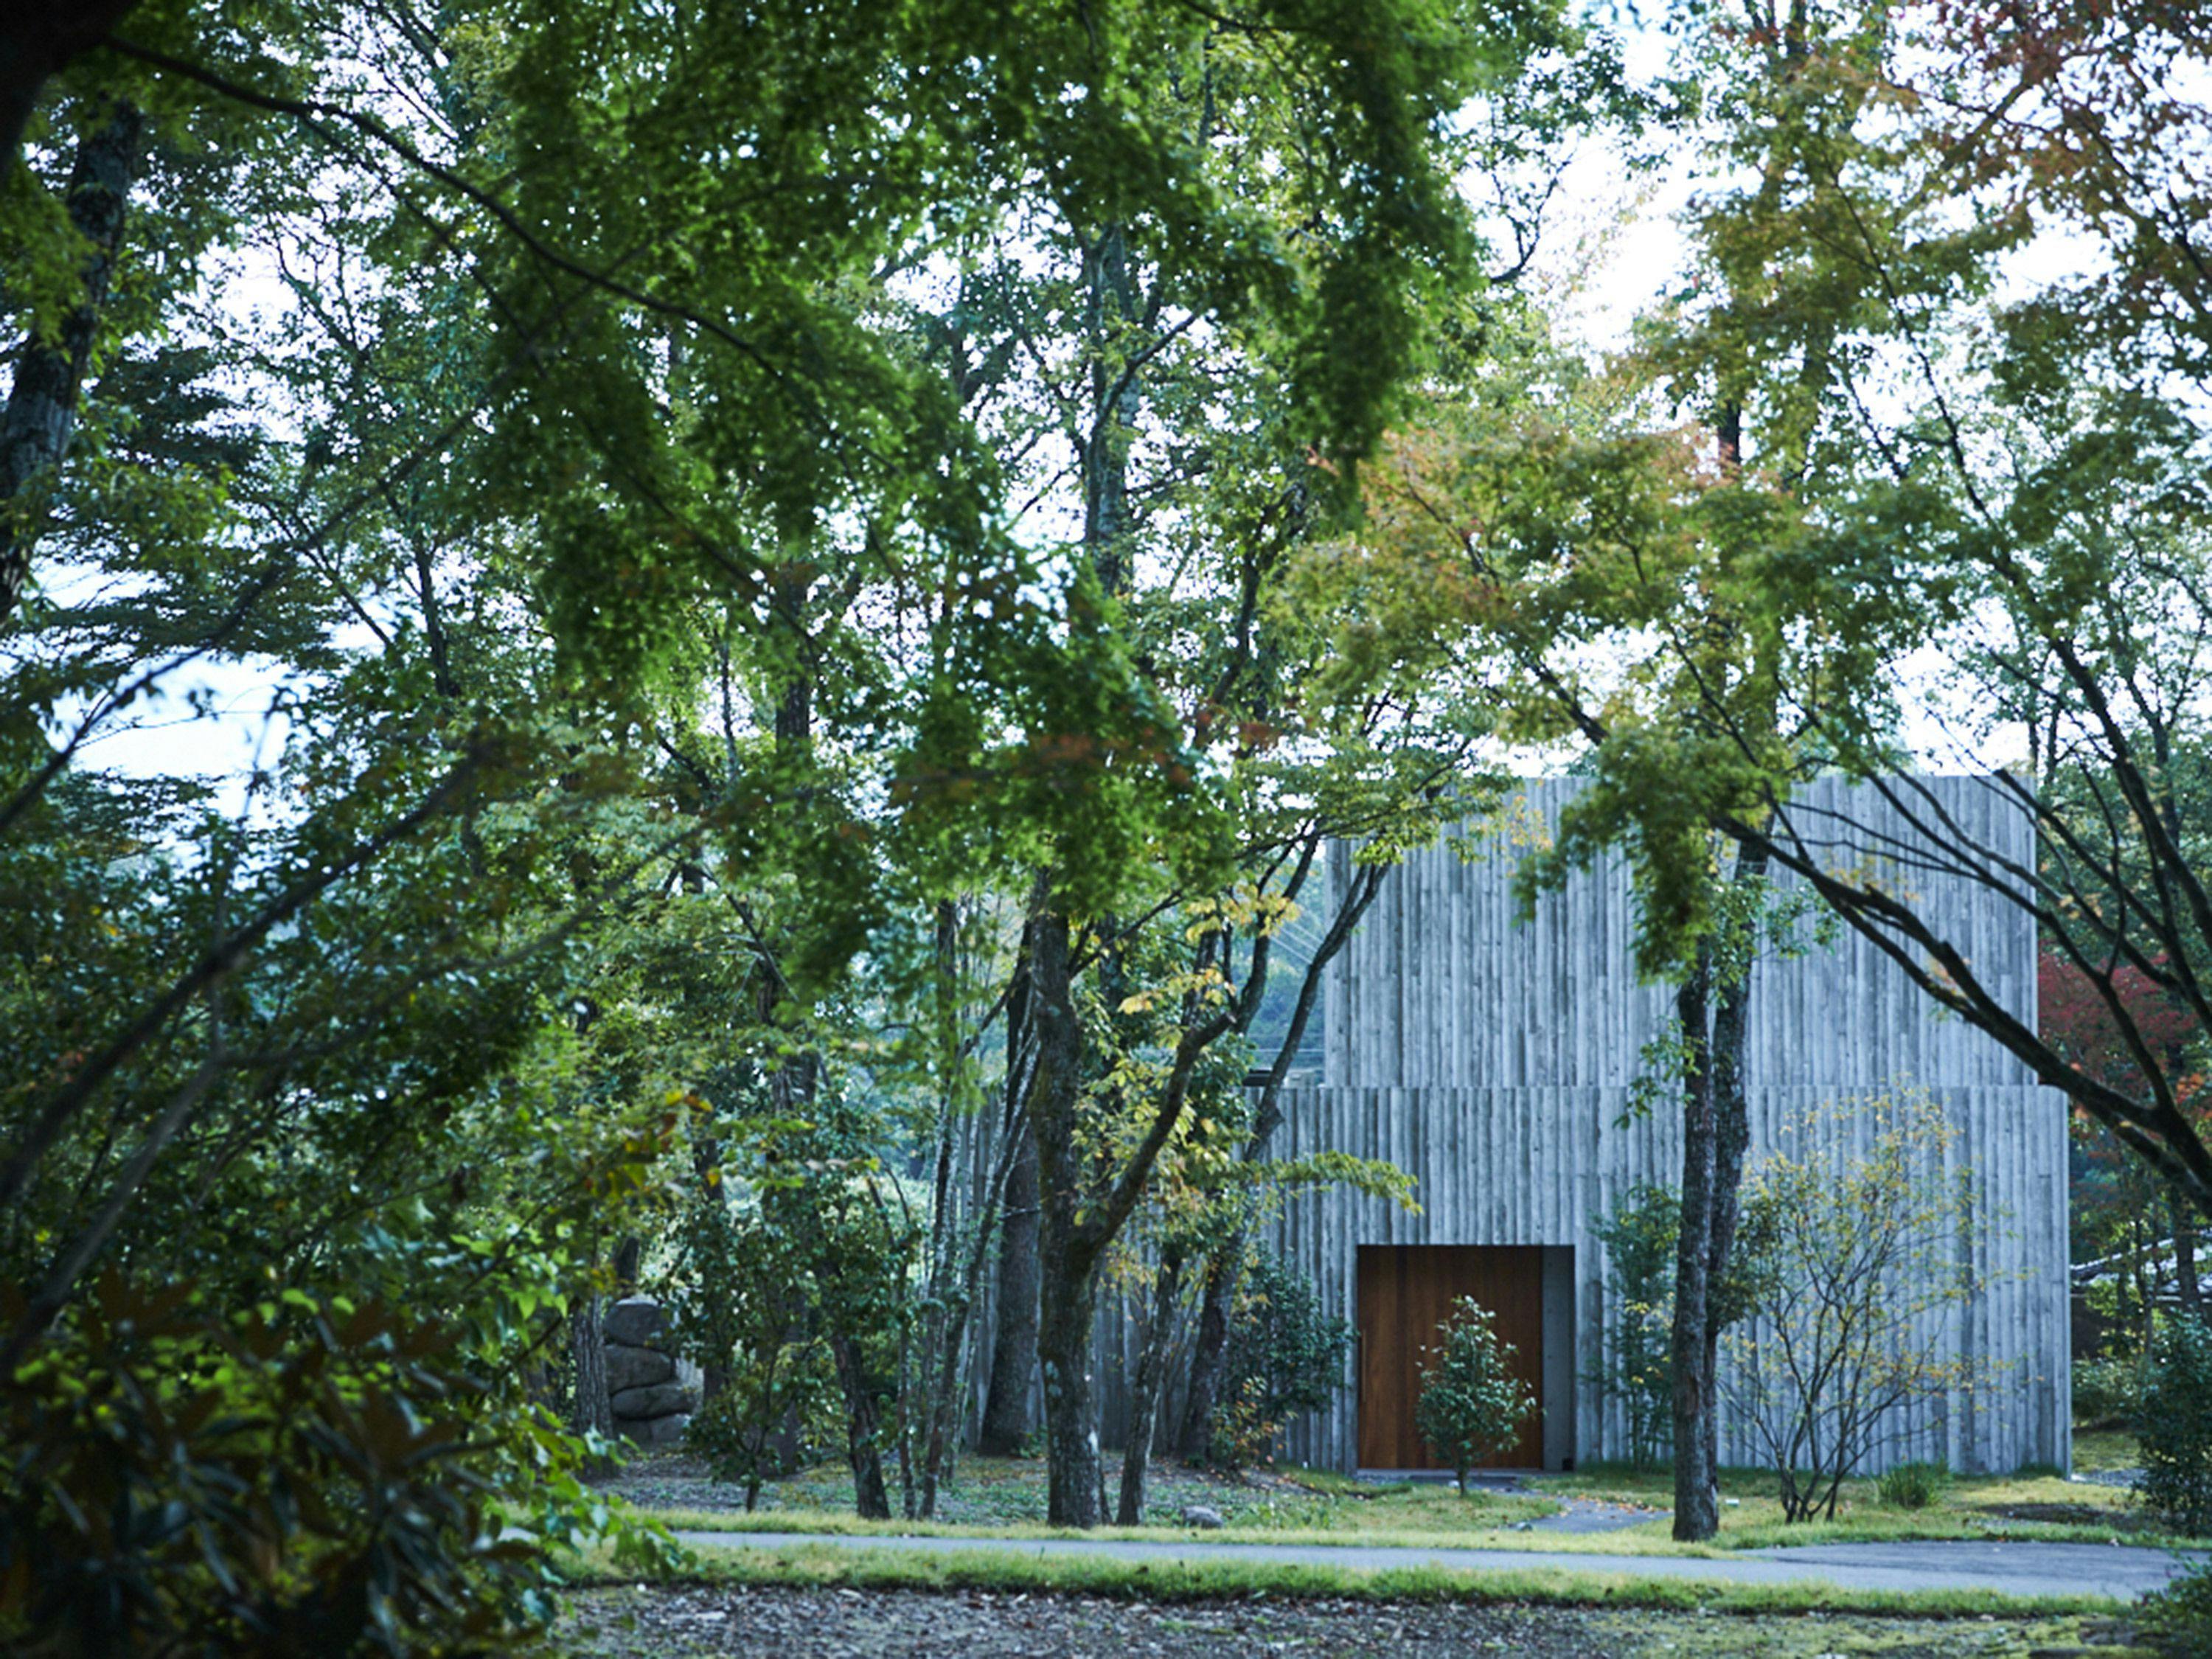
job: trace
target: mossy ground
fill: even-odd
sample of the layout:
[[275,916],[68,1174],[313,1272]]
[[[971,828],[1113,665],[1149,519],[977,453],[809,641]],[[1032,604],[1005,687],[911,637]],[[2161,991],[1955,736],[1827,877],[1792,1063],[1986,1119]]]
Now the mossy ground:
[[[1213,1539],[1520,1547],[1536,1542],[1524,1528],[1572,1498],[1653,1511],[1651,1520],[1589,1536],[1543,1534],[1541,1546],[1566,1553],[1670,1553],[1686,1551],[1669,1538],[1670,1475],[1608,1466],[1529,1479],[1523,1493],[1480,1490],[1462,1497],[1449,1483],[1362,1482],[1336,1473],[1291,1468],[1225,1476],[1164,1461],[1156,1466],[1142,1534],[1109,1528],[1097,1536],[1142,1535],[1179,1527],[1183,1507],[1200,1504],[1218,1511],[1227,1524]],[[1874,1480],[1846,1481],[1832,1522],[1785,1522],[1774,1477],[1763,1470],[1724,1470],[1720,1537],[1693,1553],[1790,1544],[1994,1538],[2165,1546],[2188,1543],[2159,1531],[2124,1487],[2040,1472],[1954,1480],[1928,1507],[1913,1510],[1884,1504]],[[737,1489],[712,1481],[696,1459],[665,1452],[641,1455],[610,1485],[641,1506],[675,1526],[853,1533],[878,1529],[854,1521],[851,1481],[842,1468],[823,1467],[767,1487],[755,1515],[742,1515]],[[880,1529],[1032,1537],[1048,1535],[1041,1460],[966,1458],[939,1497],[936,1517],[925,1526],[900,1518]],[[2130,1467],[2134,1443],[2122,1434],[2082,1435],[2075,1450],[2082,1471]]]

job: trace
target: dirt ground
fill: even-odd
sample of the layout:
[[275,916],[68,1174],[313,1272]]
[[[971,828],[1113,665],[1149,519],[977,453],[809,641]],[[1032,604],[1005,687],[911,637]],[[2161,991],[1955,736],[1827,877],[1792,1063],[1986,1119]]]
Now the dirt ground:
[[2119,1658],[2130,1652],[2125,1629],[2107,1620],[1905,1620],[1837,1615],[1747,1617],[1501,1606],[1482,1607],[1252,1599],[1168,1605],[1042,1595],[639,1585],[584,1593],[556,1632],[557,1650],[575,1659],[1220,1659],[1231,1656],[1346,1656],[1420,1659],[1501,1652],[1552,1659],[1681,1659],[1690,1656],[1777,1656],[1778,1659],[1841,1659],[1877,1654],[1888,1659]]

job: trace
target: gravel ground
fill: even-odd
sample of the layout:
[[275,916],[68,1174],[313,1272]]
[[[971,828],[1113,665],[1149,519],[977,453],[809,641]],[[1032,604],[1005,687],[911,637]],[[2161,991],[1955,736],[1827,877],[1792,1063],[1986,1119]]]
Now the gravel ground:
[[1978,1659],[1981,1656],[2095,1654],[2099,1659],[2118,1659],[2124,1631],[2094,1621],[1911,1620],[1826,1616],[1745,1618],[1515,1607],[1386,1606],[1344,1601],[1151,1604],[1036,1595],[672,1587],[657,1589],[626,1587],[582,1595],[556,1635],[559,1652],[581,1659],[1224,1659],[1291,1655],[1425,1659],[1499,1652],[1548,1659],[1679,1659],[1686,1655],[1798,1656],[1819,1659],[1880,1654],[1893,1659]]

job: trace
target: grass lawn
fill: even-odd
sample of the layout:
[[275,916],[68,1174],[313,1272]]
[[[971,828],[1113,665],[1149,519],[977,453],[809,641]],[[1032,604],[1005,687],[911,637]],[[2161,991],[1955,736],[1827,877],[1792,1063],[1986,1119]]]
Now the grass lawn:
[[[1792,1524],[1784,1522],[1775,1478],[1765,1470],[1723,1469],[1720,1546],[1734,1548],[1847,1541],[1990,1538],[2185,1546],[2193,1541],[2163,1534],[2136,1505],[2127,1488],[2039,1473],[1955,1479],[1929,1506],[1915,1511],[1882,1504],[1875,1480],[1848,1480],[1842,1488],[1835,1521]],[[1671,1474],[1601,1466],[1571,1474],[1542,1476],[1533,1483],[1547,1493],[1661,1507],[1671,1503]],[[2124,1436],[2110,1436],[2099,1449],[2104,1468],[2130,1467],[2135,1462],[2132,1442]],[[1626,1535],[1664,1530],[1664,1522]]]
[[[1152,1602],[1274,1596],[1371,1601],[1510,1603],[1527,1605],[1633,1607],[1743,1614],[1849,1612],[1891,1616],[2024,1619],[2065,1614],[2112,1615],[2114,1603],[2097,1595],[2014,1596],[1982,1590],[1895,1591],[1854,1589],[1809,1582],[1779,1585],[1741,1584],[1559,1568],[1476,1574],[1423,1565],[1380,1571],[1275,1561],[1223,1560],[1129,1562],[1073,1556],[1050,1558],[983,1552],[883,1553],[804,1544],[700,1558],[667,1583],[738,1585],[836,1586],[860,1589],[989,1590],[1139,1599]],[[595,1553],[570,1559],[563,1576],[579,1586],[636,1583],[653,1576]]]
[[[1528,1492],[1478,1492],[1462,1498],[1449,1483],[1359,1483],[1339,1474],[1287,1468],[1238,1478],[1157,1464],[1145,1529],[1101,1528],[1090,1537],[1143,1537],[1180,1528],[1179,1510],[1194,1503],[1217,1510],[1228,1524],[1205,1535],[1218,1541],[1343,1542],[1413,1547],[1542,1547],[1567,1553],[1695,1553],[1774,1545],[1926,1539],[2003,1539],[2175,1545],[2189,1542],[2154,1531],[2124,1488],[2036,1474],[1955,1480],[1932,1505],[1915,1511],[1882,1505],[1872,1480],[1846,1482],[1834,1522],[1785,1524],[1772,1476],[1759,1470],[1723,1471],[1722,1532],[1712,1546],[1675,1545],[1664,1516],[1620,1530],[1577,1535],[1526,1529],[1569,1498],[1659,1510],[1672,1502],[1669,1474],[1607,1467],[1530,1479]],[[675,1453],[643,1455],[610,1486],[668,1525],[684,1528],[1042,1537],[1056,1534],[1044,1524],[1043,1465],[1040,1460],[967,1458],[941,1497],[935,1522],[861,1522],[854,1516],[850,1480],[839,1466],[823,1467],[766,1489],[757,1514],[743,1514],[736,1489],[714,1483],[696,1460]],[[2125,1436],[2082,1436],[2091,1468],[2127,1468],[2135,1456]]]
[[2078,1474],[2088,1474],[2140,1468],[2142,1460],[2140,1448],[2134,1436],[2126,1431],[2106,1429],[2093,1431],[2076,1430],[2073,1443],[2074,1471]]
[[[1168,1462],[1155,1466],[1145,1528],[1103,1528],[1084,1536],[1142,1538],[1181,1527],[1180,1510],[1193,1504],[1216,1510],[1227,1525],[1205,1535],[1221,1541],[1377,1541],[1431,1546],[1522,1537],[1511,1527],[1559,1510],[1557,1500],[1538,1494],[1475,1492],[1462,1499],[1451,1486],[1406,1484],[1368,1487],[1339,1475],[1292,1469],[1224,1477]],[[963,1459],[954,1482],[941,1492],[935,1522],[862,1522],[854,1516],[850,1478],[840,1466],[821,1467],[764,1490],[758,1511],[744,1514],[735,1489],[713,1484],[695,1460],[651,1453],[634,1462],[608,1486],[672,1526],[711,1529],[998,1535],[1014,1538],[1052,1536],[1065,1531],[1045,1526],[1044,1466],[1041,1459]]]
[[[617,1566],[603,1550],[569,1564],[579,1609],[628,1633],[611,1645],[583,1637],[580,1610],[556,1636],[556,1650],[580,1659],[740,1652],[762,1618],[818,1629],[823,1656],[852,1651],[839,1618],[970,1622],[981,1648],[1005,1625],[1061,1618],[1089,1628],[1111,1604],[1152,1637],[1191,1620],[1245,1623],[1269,1607],[1299,1650],[1389,1652],[1409,1617],[1520,1620],[1521,1637],[1474,1643],[1551,1656],[1603,1650],[1638,1659],[1843,1659],[1845,1655],[1945,1659],[2040,1653],[2150,1657],[2129,1613],[2094,1596],[2011,1597],[1984,1592],[1888,1593],[1815,1585],[1737,1586],[1577,1570],[1570,1559],[1537,1571],[1466,1575],[1417,1565],[1382,1571],[1243,1559],[1145,1562],[977,1553],[884,1554],[799,1542],[753,1552],[699,1552],[671,1575]],[[1626,1553],[1717,1554],[1720,1548],[1674,1545],[1661,1518],[1625,1530],[1579,1535],[1516,1530],[1570,1498],[1657,1508],[1671,1501],[1668,1475],[1602,1468],[1536,1479],[1536,1492],[1458,1495],[1448,1484],[1362,1484],[1341,1474],[1288,1468],[1232,1480],[1170,1464],[1156,1469],[1152,1525],[1144,1531],[1107,1528],[1089,1536],[1161,1536],[1182,1504],[1206,1503],[1231,1522],[1207,1540],[1522,1547]],[[1726,1472],[1722,1547],[1832,1540],[1992,1537],[2156,1543],[2120,1487],[2036,1474],[1954,1481],[1936,1504],[1916,1512],[1885,1508],[1871,1482],[1847,1483],[1837,1524],[1784,1527],[1771,1477],[1753,1470]],[[676,1527],[1042,1536],[1043,1468],[1036,1460],[967,1459],[941,1502],[941,1522],[859,1523],[842,1470],[821,1468],[771,1488],[752,1516],[693,1459],[665,1451],[637,1459],[611,1485]],[[2083,1437],[2077,1453],[2085,1469],[2131,1468],[2135,1447],[2122,1436]],[[722,1628],[742,1645],[691,1647],[672,1637]],[[595,1610],[592,1596],[632,1599]]]

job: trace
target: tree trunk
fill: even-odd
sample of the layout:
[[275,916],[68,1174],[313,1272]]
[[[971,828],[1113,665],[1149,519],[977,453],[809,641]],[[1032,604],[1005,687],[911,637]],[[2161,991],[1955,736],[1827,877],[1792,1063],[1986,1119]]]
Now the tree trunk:
[[634,1235],[627,1235],[617,1244],[612,1266],[617,1292],[620,1296],[628,1297],[637,1295],[641,1265],[642,1240]]
[[1042,1291],[1038,1346],[1043,1383],[1046,1453],[1048,1462],[1048,1522],[1054,1525],[1089,1528],[1103,1520],[1103,1476],[1091,1358],[1097,1286],[1096,1266],[1085,1263],[1087,1252],[1079,1245],[1072,1249],[1065,1231],[1047,1224],[1041,1241]]
[[1034,1137],[1024,1130],[1024,1142],[1008,1175],[998,1261],[998,1293],[991,1370],[977,1446],[982,1454],[999,1456],[1012,1455],[1030,1435],[1031,1386],[1038,1362],[1038,1162]]
[[890,1519],[890,1510],[882,1461],[880,1409],[857,1344],[842,1332],[832,1332],[829,1339],[837,1378],[846,1402],[848,1466],[854,1476],[857,1514],[862,1519]]
[[[726,1209],[727,1200],[719,1178],[720,1139],[701,1139],[694,1146],[693,1165],[696,1179],[691,1202],[706,1209],[710,1218],[718,1223],[724,1219],[718,1212]],[[702,1358],[701,1403],[702,1407],[726,1393],[732,1382],[729,1352],[721,1337],[712,1340]],[[704,1309],[704,1323],[709,1331],[727,1331],[731,1315],[726,1305]]]
[[[1031,1089],[1030,1130],[1037,1155],[1037,1356],[1043,1387],[1049,1521],[1085,1528],[1099,1523],[1106,1508],[1090,1357],[1100,1257],[1120,1222],[1082,1216],[1087,1175],[1078,1145],[1085,1030],[1073,999],[1071,927],[1046,872],[1040,873],[1028,908],[1028,1016],[1036,1034],[1036,1075]],[[1127,434],[1141,404],[1137,364],[1121,369],[1115,360],[1127,345],[1121,331],[1139,316],[1125,232],[1109,224],[1085,255],[1085,330],[1091,345],[1090,405],[1079,455],[1085,506],[1082,544],[1103,591],[1119,598],[1129,573],[1123,544],[1130,527]]]
[[1036,1366],[1038,1177],[1036,1146],[1023,1105],[1030,1084],[1022,1059],[1030,1039],[1029,957],[1025,939],[1007,993],[1005,1091],[1001,1133],[1015,1139],[1002,1194],[996,1265],[997,1291],[990,1370],[977,1444],[984,1455],[1012,1455],[1030,1434],[1030,1389]]
[[944,1351],[931,1389],[920,1498],[920,1517],[933,1519],[939,1486],[950,1482],[960,1415],[959,1406],[963,1370],[959,1357],[967,1340],[969,1301],[964,1298],[946,1316]]
[[[603,1298],[594,1294],[581,1299],[570,1314],[570,1340],[574,1376],[574,1390],[570,1419],[571,1428],[580,1434],[594,1432],[611,1439],[614,1431],[607,1375]],[[605,1459],[593,1459],[590,1468],[592,1473],[605,1473],[609,1466]]]
[[5,183],[15,163],[27,125],[47,80],[76,58],[101,40],[136,4],[137,0],[73,0],[68,4],[33,4],[12,8],[0,27],[0,183]]
[[1129,1425],[1121,1470],[1116,1523],[1122,1526],[1142,1525],[1149,1458],[1155,1428],[1158,1396],[1165,1372],[1184,1261],[1182,1251],[1170,1249],[1165,1255],[1156,1276],[1152,1309],[1132,1389]]
[[[1202,1462],[1209,1455],[1212,1414],[1225,1377],[1235,1298],[1243,1268],[1249,1233],[1241,1224],[1211,1257],[1178,1438],[1180,1454],[1187,1462]],[[1306,965],[1292,1013],[1262,1086],[1252,1134],[1242,1155],[1248,1164],[1264,1159],[1281,1118],[1280,1093],[1320,999],[1323,975],[1375,900],[1389,871],[1385,866],[1355,870],[1323,939]],[[1248,1030],[1259,1012],[1266,992],[1270,953],[1258,945],[1243,994],[1244,1005],[1239,1029]],[[1317,830],[1285,896],[1296,899],[1322,842]]]
[[89,246],[82,270],[82,295],[49,343],[34,333],[21,348],[9,402],[0,419],[0,628],[12,617],[29,574],[33,550],[43,532],[57,477],[70,447],[81,394],[122,234],[125,203],[137,167],[144,118],[131,104],[118,103],[104,122],[85,132],[79,143],[64,201],[69,221]]
[[[1723,1293],[1741,1218],[1741,1192],[1749,1137],[1745,1054],[1752,990],[1749,939],[1735,956],[1741,966],[1717,987],[1711,1039],[1715,1145],[1711,1230],[1707,1252],[1707,1295],[1703,1373],[1707,1403],[1705,1413],[1705,1464],[1717,1482],[1718,1462],[1717,1393],[1719,1334],[1729,1320],[1747,1311],[1725,1306]],[[1767,872],[1765,853],[1747,851],[1740,855],[1731,881],[1740,884],[1760,882]]]
[[1684,1142],[1674,1307],[1670,1349],[1674,1397],[1674,1538],[1691,1541],[1710,1539],[1717,1530],[1717,1502],[1709,1422],[1714,1402],[1707,1343],[1711,1308],[1710,1272],[1717,1154],[1714,1079],[1709,1049],[1710,952],[1701,949],[1697,963],[1676,994],[1677,1020],[1684,1047]]
[[2172,1238],[2175,1258],[2177,1291],[2181,1307],[2190,1313],[2200,1313],[2203,1304],[2197,1272],[2197,1232],[2195,1218],[2184,1204],[2175,1203],[2172,1206]]
[[1039,1311],[1037,1347],[1042,1380],[1050,1523],[1089,1528],[1102,1519],[1101,1470],[1090,1355],[1100,1246],[1078,1216],[1083,1176],[1076,1137],[1080,1102],[1083,1031],[1073,995],[1070,923],[1054,910],[1048,884],[1041,877],[1031,905],[1029,945],[1032,1024],[1036,1042],[1036,1072],[1031,1091],[1030,1130],[1039,1160]]
[[1245,1235],[1240,1228],[1210,1257],[1178,1439],[1179,1455],[1188,1463],[1204,1462],[1209,1455],[1212,1417],[1227,1369],[1227,1357],[1235,1294],[1243,1264]]

